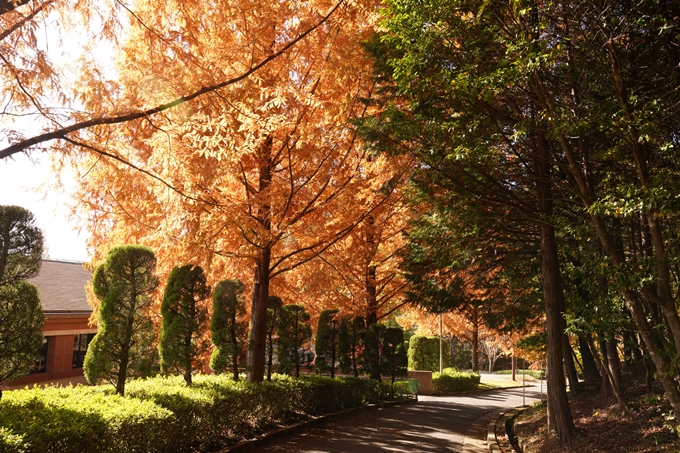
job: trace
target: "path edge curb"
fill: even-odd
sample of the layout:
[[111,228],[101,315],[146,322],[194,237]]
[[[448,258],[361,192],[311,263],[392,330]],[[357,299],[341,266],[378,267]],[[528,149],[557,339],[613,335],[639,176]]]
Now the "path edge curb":
[[269,431],[254,438],[239,442],[225,449],[220,450],[218,453],[245,453],[251,451],[257,447],[266,444],[286,435],[300,431],[309,427],[318,425],[336,418],[346,415],[387,407],[406,404],[414,404],[418,402],[417,395],[416,398],[396,401],[387,401],[360,406],[358,406],[340,411],[313,417],[309,419]]

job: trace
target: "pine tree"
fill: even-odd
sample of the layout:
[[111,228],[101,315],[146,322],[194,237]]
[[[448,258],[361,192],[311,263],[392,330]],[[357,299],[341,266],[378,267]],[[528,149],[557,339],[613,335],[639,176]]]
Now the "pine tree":
[[159,348],[161,371],[168,372],[173,369],[182,372],[187,386],[192,384],[192,361],[207,349],[208,345],[203,336],[207,328],[208,311],[203,301],[210,297],[211,288],[207,283],[202,267],[189,265],[175,267],[172,271],[166,286],[161,308],[162,323],[160,334]]
[[22,376],[30,370],[34,362],[36,354],[43,342],[42,326],[44,322],[42,306],[39,299],[37,288],[26,280],[37,275],[40,267],[43,247],[43,236],[35,221],[31,212],[18,206],[0,206],[0,383]]
[[274,335],[280,310],[284,304],[280,297],[271,295],[268,299],[267,308],[267,345],[266,343],[267,351],[267,380],[270,381],[272,373],[274,350],[275,340]]
[[352,373],[355,377],[359,377],[359,371],[363,369],[363,358],[366,339],[366,324],[365,319],[360,315],[355,317],[343,317],[340,327],[340,335],[338,347],[339,351],[339,361],[341,372],[345,374]]
[[406,345],[404,341],[404,332],[402,328],[398,327],[390,327],[385,330],[382,351],[381,365],[384,373],[391,377],[391,382],[393,385],[397,376],[404,376],[406,373],[408,362]]
[[366,345],[364,355],[364,367],[365,373],[369,378],[381,381],[381,372],[383,368],[381,364],[386,326],[382,324],[373,324],[367,328]]
[[330,372],[330,377],[334,379],[339,352],[338,346],[340,334],[340,322],[338,319],[339,310],[326,310],[321,313],[318,322],[315,340],[315,351],[316,355],[315,364],[315,369],[317,373]]
[[212,336],[212,342],[216,347],[211,356],[210,366],[216,373],[222,373],[231,368],[235,382],[239,378],[239,356],[244,349],[247,330],[247,323],[245,319],[245,303],[243,297],[245,286],[241,281],[235,279],[220,281],[215,289],[213,296],[213,314],[210,325]]
[[308,344],[312,336],[311,326],[309,325],[310,315],[301,305],[292,304],[288,305],[284,305],[281,309],[276,329],[278,337],[277,352],[279,363],[279,373],[289,373],[293,371],[296,377],[299,377],[301,364],[310,362],[309,354],[307,351]]
[[143,376],[149,374],[155,357],[155,330],[150,317],[150,309],[153,301],[152,296],[158,285],[158,279],[155,274],[156,260],[153,252],[148,248],[137,245],[127,245],[111,249],[105,261],[96,270],[93,276],[93,287],[95,295],[100,301],[98,313],[99,329],[88,348],[84,363],[84,373],[89,383],[109,382],[114,385],[118,394],[124,395],[125,384],[128,376]]

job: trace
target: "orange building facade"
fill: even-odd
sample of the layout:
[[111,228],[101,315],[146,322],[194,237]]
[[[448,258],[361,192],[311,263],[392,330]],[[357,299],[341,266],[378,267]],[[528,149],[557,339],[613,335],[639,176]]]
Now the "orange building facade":
[[37,356],[34,368],[31,373],[16,380],[10,384],[13,388],[52,381],[67,381],[82,382],[83,371],[82,367],[87,347],[97,330],[89,325],[89,320],[92,310],[86,299],[85,287],[91,277],[91,273],[84,269],[81,263],[47,260],[43,260],[39,275],[29,281],[38,287],[45,316],[43,331],[46,340]]

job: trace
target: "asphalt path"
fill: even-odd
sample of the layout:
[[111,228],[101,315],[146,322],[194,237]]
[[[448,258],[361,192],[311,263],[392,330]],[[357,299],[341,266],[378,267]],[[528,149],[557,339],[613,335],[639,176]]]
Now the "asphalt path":
[[521,388],[499,390],[464,396],[446,397],[419,396],[418,402],[386,407],[338,417],[316,426],[278,438],[267,445],[258,445],[257,452],[343,453],[420,452],[461,452],[466,430],[472,423],[485,416],[507,409],[531,403],[539,398],[539,386],[525,387],[525,400]]

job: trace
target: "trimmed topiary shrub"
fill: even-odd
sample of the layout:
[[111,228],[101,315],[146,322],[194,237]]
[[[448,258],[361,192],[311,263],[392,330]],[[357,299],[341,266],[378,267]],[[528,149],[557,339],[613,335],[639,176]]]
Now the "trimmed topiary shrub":
[[436,372],[432,374],[433,386],[433,394],[443,395],[460,392],[475,390],[479,384],[480,380],[480,375],[475,373],[458,371],[454,368],[445,368],[442,373]]

